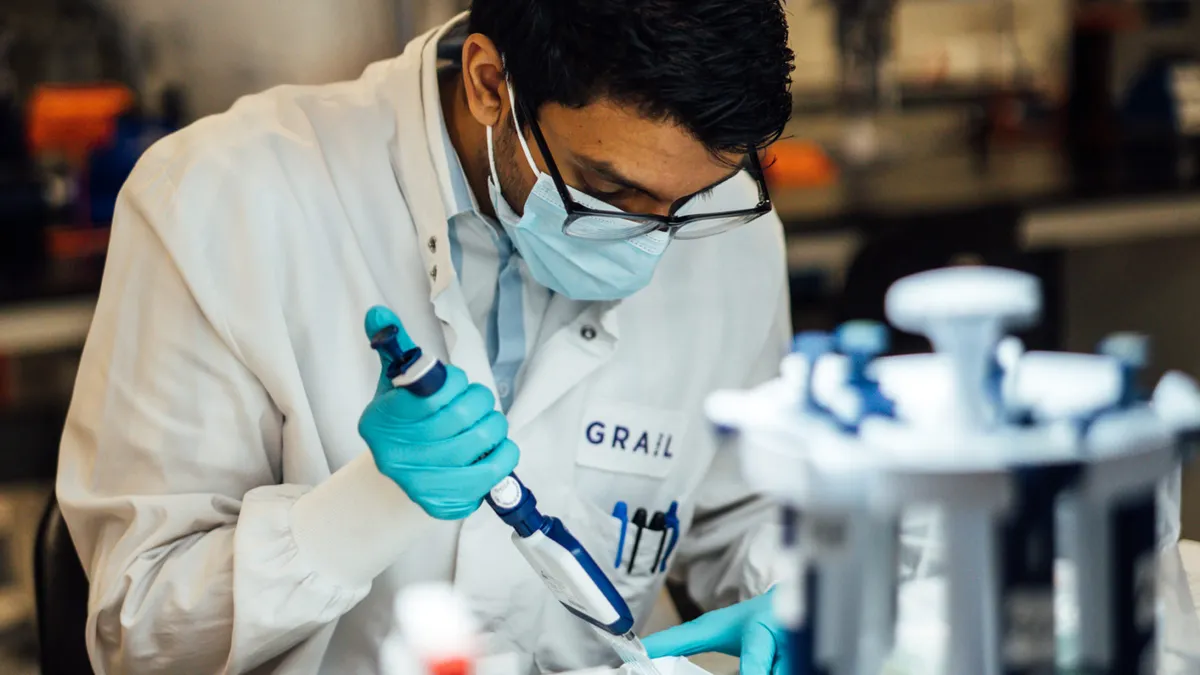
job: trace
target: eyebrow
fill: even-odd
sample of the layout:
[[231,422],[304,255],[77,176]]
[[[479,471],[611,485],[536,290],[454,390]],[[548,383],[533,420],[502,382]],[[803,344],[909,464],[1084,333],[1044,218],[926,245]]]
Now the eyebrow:
[[[611,182],[624,188],[639,192],[662,204],[669,201],[644,186],[620,173],[612,164],[604,160],[598,160],[584,156],[577,156],[577,161],[582,167],[594,172]],[[709,186],[697,192],[672,201],[672,204],[711,194],[716,188],[739,174],[744,168],[739,165],[733,172]]]
[[577,156],[577,161],[582,167],[599,175],[611,182],[624,188],[639,192],[659,202],[666,202],[663,198],[648,188],[622,174],[609,162],[602,160],[598,160],[584,156]]

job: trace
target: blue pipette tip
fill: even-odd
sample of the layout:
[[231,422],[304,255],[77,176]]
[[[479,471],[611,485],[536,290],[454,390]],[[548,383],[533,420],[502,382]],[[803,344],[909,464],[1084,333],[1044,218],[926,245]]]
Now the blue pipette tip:
[[1149,361],[1150,342],[1149,337],[1141,333],[1129,332],[1120,332],[1111,335],[1102,340],[1098,348],[1099,353],[1114,358],[1127,368],[1138,369],[1145,368]]
[[837,329],[836,338],[838,351],[844,354],[859,354],[873,357],[885,353],[890,347],[890,337],[887,327],[880,322],[863,320],[855,320],[844,323]]
[[816,358],[823,354],[833,351],[835,344],[833,336],[826,332],[818,331],[805,331],[796,335],[793,341],[793,353],[799,353],[811,358]]
[[1143,334],[1132,332],[1120,332],[1111,335],[1102,340],[1098,348],[1099,353],[1114,359],[1120,363],[1123,382],[1123,390],[1120,407],[1131,405],[1145,398],[1138,386],[1138,372],[1145,368],[1149,361],[1149,337]]
[[800,354],[805,358],[807,365],[807,382],[804,386],[804,408],[810,411],[817,411],[821,410],[812,391],[812,383],[817,363],[822,356],[833,351],[835,344],[833,336],[828,333],[819,331],[806,331],[795,335],[793,342],[793,353]]

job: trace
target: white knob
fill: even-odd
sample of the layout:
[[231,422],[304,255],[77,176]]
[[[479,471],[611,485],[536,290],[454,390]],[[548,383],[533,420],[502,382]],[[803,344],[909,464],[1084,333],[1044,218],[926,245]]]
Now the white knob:
[[937,352],[946,354],[953,370],[955,411],[947,420],[949,424],[960,426],[991,426],[1002,418],[988,384],[998,344],[1007,330],[1023,328],[1033,324],[1041,314],[1040,282],[1031,275],[1006,269],[982,267],[958,267],[929,271],[901,279],[892,286],[886,297],[886,309],[889,320],[899,329],[927,336]]
[[1200,388],[1194,379],[1178,371],[1171,371],[1164,375],[1155,389],[1152,398],[1152,406],[1159,417],[1177,431],[1189,431],[1200,430]]
[[1040,283],[1035,276],[1008,269],[985,267],[957,267],[928,271],[901,279],[892,286],[886,297],[886,310],[889,321],[900,330],[935,337],[927,332],[938,323],[949,321],[996,321],[1000,328],[1009,330],[1025,328],[1037,322],[1041,311]]
[[1119,362],[1101,355],[1050,352],[1029,352],[1022,357],[1013,374],[1007,402],[1019,409],[1031,411],[1035,418],[1043,420],[1087,418],[1120,402],[1123,381]]

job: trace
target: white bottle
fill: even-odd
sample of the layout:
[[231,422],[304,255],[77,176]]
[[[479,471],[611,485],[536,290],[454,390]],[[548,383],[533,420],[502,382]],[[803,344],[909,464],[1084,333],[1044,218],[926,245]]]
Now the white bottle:
[[395,606],[397,629],[385,639],[382,650],[382,671],[387,675],[473,675],[479,652],[478,625],[466,603],[447,583],[429,583],[410,586],[398,596]]

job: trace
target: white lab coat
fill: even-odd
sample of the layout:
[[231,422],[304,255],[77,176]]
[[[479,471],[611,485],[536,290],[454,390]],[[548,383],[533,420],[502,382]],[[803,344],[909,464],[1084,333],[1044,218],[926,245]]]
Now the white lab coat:
[[[494,388],[483,341],[471,320],[451,263],[439,183],[448,175],[439,127],[434,32],[415,40],[399,58],[374,64],[356,81],[319,87],[283,87],[241,100],[227,113],[203,120],[155,145],[140,162],[119,198],[105,277],[62,443],[57,489],[62,509],[91,581],[87,643],[98,673],[376,673],[381,641],[393,627],[393,598],[406,583],[451,580],[500,640],[550,672],[613,661],[611,651],[554,601],[509,542],[510,531],[486,507],[464,522],[434,522],[377,472],[355,425],[379,377],[379,364],[362,331],[364,313],[375,303],[393,307],[418,343]],[[746,386],[772,377],[789,342],[782,229],[774,216],[717,238],[673,244],[649,288],[621,303],[585,303],[554,297],[509,414],[512,438],[522,450],[519,472],[548,514],[560,516],[600,562],[615,561],[620,523],[609,515],[617,499],[652,513],[679,502],[683,536],[670,568],[705,606],[727,604],[766,590],[772,580],[773,509],[749,496],[728,453],[719,453],[701,412],[702,400],[716,388]],[[649,570],[659,538],[647,532],[633,574],[627,573],[630,541],[620,570],[606,567],[643,624],[664,581]],[[749,182],[734,181],[715,198],[718,207]],[[665,452],[637,451],[643,433]]]

